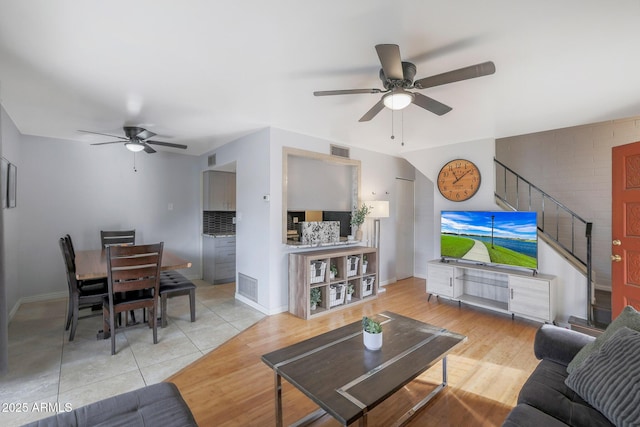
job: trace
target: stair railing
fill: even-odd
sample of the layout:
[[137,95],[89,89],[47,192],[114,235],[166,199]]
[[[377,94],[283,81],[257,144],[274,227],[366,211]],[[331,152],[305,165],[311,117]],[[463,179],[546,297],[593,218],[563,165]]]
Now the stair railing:
[[[538,231],[560,248],[586,269],[587,285],[587,324],[592,325],[593,316],[592,309],[592,266],[591,253],[592,249],[591,234],[593,224],[585,220],[554,198],[518,174],[500,161],[494,158],[496,181],[495,197],[507,207],[515,211],[536,211],[538,215]],[[584,228],[584,234],[576,231]]]

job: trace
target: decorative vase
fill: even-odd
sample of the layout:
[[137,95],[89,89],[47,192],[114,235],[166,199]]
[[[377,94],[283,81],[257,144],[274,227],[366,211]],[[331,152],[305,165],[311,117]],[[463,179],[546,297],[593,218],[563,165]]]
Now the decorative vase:
[[317,304],[315,303],[311,303],[310,305],[310,309],[312,310],[316,310],[317,308]]
[[355,240],[360,241],[362,241],[363,233],[359,226],[355,234]]
[[346,296],[347,303],[348,302],[350,302],[352,298],[352,294],[348,293]]
[[366,274],[368,263],[366,260],[364,263],[363,261],[362,267],[362,271],[363,269],[362,273],[365,274]]
[[373,334],[363,330],[363,338],[364,346],[369,350],[375,351],[378,350],[382,347],[383,337],[382,333]]

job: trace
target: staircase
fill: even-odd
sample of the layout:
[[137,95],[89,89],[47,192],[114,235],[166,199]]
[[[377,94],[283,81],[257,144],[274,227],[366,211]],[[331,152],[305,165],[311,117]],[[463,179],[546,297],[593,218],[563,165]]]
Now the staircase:
[[522,177],[498,160],[494,159],[496,178],[495,200],[504,210],[525,211],[535,211],[538,215],[538,235],[542,239],[585,275],[586,279],[588,308],[587,306],[587,319],[578,319],[572,317],[569,321],[575,329],[583,328],[585,332],[596,334],[611,322],[611,297],[610,292],[595,289],[595,284],[592,278],[591,245],[591,235],[593,224],[580,217],[554,198]]

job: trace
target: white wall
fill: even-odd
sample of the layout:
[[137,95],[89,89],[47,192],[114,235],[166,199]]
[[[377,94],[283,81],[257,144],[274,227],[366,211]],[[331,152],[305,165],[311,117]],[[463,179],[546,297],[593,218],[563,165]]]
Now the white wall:
[[[200,170],[215,169],[235,162],[236,178],[236,271],[258,280],[258,304],[236,295],[242,300],[262,311],[270,313],[271,302],[270,273],[272,268],[270,247],[272,243],[271,211],[273,206],[280,203],[273,196],[271,202],[266,202],[262,197],[271,192],[270,175],[270,129],[264,129],[255,133],[238,139],[200,157]],[[207,164],[207,158],[211,153],[216,153],[216,166],[209,168]],[[276,231],[278,239],[282,239],[279,225]]]
[[290,156],[287,163],[288,172],[287,195],[287,210],[351,211],[353,166],[333,164],[325,161],[295,156]]
[[[440,211],[445,210],[494,210],[499,209],[494,200],[495,178],[493,159],[495,151],[495,140],[488,139],[410,152],[404,155],[417,169],[417,177],[424,173],[424,178],[417,179],[421,192],[429,192],[429,188],[434,195],[432,208],[431,225],[416,231],[426,237],[421,240],[417,235],[416,240],[428,246],[417,248],[416,255],[423,254],[431,257],[415,261],[421,263],[438,257],[440,253]],[[587,295],[586,278],[558,254],[541,240],[539,240],[538,256],[539,260],[539,272],[557,276],[558,280],[557,305],[557,320],[561,323],[566,323],[571,315],[586,319]],[[456,158],[464,158],[472,161],[479,167],[481,174],[481,186],[475,196],[465,202],[452,202],[441,196],[435,185],[439,171],[445,163]],[[428,202],[425,206],[416,205],[425,220],[429,221]],[[416,266],[416,273],[426,275],[426,266]]]
[[437,257],[434,248],[433,242],[439,239],[439,230],[434,229],[434,224],[439,220],[434,209],[435,191],[434,183],[425,176],[420,171],[416,170],[415,191],[416,195],[415,200],[415,242],[414,265],[414,276],[426,279],[427,275],[427,262]]
[[[486,139],[472,142],[450,145],[415,151],[406,154],[405,157],[423,174],[431,186],[431,191],[434,195],[433,200],[433,228],[435,237],[429,243],[433,244],[432,251],[436,258],[440,255],[439,227],[440,215],[441,210],[492,210],[496,208],[494,200],[494,187],[493,156],[496,142],[492,139]],[[481,184],[479,190],[471,199],[461,202],[450,201],[442,197],[435,185],[438,174],[444,164],[458,158],[462,158],[472,161],[478,166],[481,176]],[[427,181],[421,183],[427,186]]]
[[[215,152],[218,167],[236,161],[237,220],[236,229],[237,272],[245,274],[258,280],[258,304],[253,303],[238,295],[237,297],[266,313],[272,314],[288,310],[288,253],[298,250],[282,244],[282,153],[283,147],[290,147],[328,154],[332,142],[279,129],[269,128],[241,138],[202,156],[200,160],[200,170],[207,170],[207,157]],[[351,159],[362,160],[362,192],[364,200],[389,200],[394,207],[393,189],[396,177],[414,179],[414,169],[405,160],[364,150],[351,149]],[[386,266],[393,265],[395,257],[394,214],[393,209],[390,218],[382,220],[383,233],[382,242],[380,279],[383,284],[394,280],[395,272]],[[270,201],[263,200],[265,195],[270,195]]]
[[22,156],[20,150],[20,135],[15,125],[3,108],[0,108],[1,120],[0,118],[2,137],[2,156],[18,166],[17,191],[17,208],[4,209],[3,216],[2,238],[4,245],[4,275],[6,294],[6,301],[8,311],[14,311],[14,308],[22,295],[18,277],[18,258],[20,237],[19,222],[19,214],[25,210],[22,198],[23,197],[22,182],[24,176]]
[[78,142],[31,136],[21,136],[18,188],[19,220],[18,229],[19,235],[17,264],[19,296],[24,297],[56,293],[67,294],[67,286],[58,239],[68,232],[72,237],[76,250],[100,248],[100,229],[136,228],[136,243],[165,242],[165,247],[192,262],[194,268],[183,271],[188,277],[200,277],[200,252],[198,234],[200,225],[198,170],[196,157],[158,151],[154,154],[136,154],[137,173],[133,169],[133,154],[119,144],[104,146],[90,146]]

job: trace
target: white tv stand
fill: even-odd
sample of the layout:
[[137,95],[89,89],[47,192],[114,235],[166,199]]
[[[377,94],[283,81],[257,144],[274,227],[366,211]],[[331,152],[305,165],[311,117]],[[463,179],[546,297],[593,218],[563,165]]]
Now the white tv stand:
[[453,261],[443,261],[439,259],[427,262],[427,272],[426,291],[429,295],[429,300],[433,295],[476,306],[541,322],[554,323],[556,315],[556,277],[542,274],[534,275],[530,272],[521,271],[504,268]]

